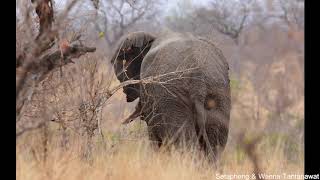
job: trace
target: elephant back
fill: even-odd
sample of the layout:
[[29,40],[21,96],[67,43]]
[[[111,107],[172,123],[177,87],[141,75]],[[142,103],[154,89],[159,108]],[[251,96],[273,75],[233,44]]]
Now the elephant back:
[[[154,41],[151,48],[141,64],[141,77],[160,76],[164,74],[176,72],[176,76],[180,76],[180,71],[185,71],[184,76],[192,75],[201,73],[203,77],[207,77],[210,83],[216,83],[228,85],[229,81],[228,74],[228,63],[220,50],[211,42],[203,38],[193,36],[189,34],[173,33],[171,32],[162,34]],[[175,77],[173,75],[169,77]]]

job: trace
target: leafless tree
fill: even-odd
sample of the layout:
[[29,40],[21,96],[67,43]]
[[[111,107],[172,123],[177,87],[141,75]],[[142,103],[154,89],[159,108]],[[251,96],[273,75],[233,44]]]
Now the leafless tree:
[[266,24],[271,23],[279,22],[282,23],[288,27],[291,28],[302,30],[304,27],[304,0],[281,0],[275,1],[269,0],[265,0],[264,3],[255,3],[255,10],[254,14],[255,18],[254,20],[256,25],[257,25],[263,29]]
[[98,13],[98,19],[95,26],[99,32],[104,34],[103,36],[110,47],[122,36],[131,28],[143,20],[153,18],[158,14],[157,7],[160,1],[152,0],[104,0],[100,2]]
[[[35,9],[39,22],[39,32],[37,36],[32,39],[32,35],[29,36],[28,43],[16,57],[16,64],[17,72],[20,72],[16,87],[16,122],[19,122],[23,113],[23,109],[30,101],[40,83],[47,77],[49,73],[54,71],[66,64],[73,63],[72,58],[78,58],[88,52],[94,52],[95,48],[73,43],[81,37],[79,36],[69,41],[58,41],[59,50],[54,48],[54,44],[56,44],[56,39],[58,39],[58,28],[62,28],[58,24],[74,5],[77,1],[72,1],[66,8],[64,12],[61,16],[57,17],[57,23],[53,29],[54,18],[52,2],[51,0],[30,0],[35,5]],[[29,127],[25,127],[16,132],[16,137],[20,136],[26,131],[40,127],[46,122],[44,121]],[[24,23],[30,28],[30,9],[27,9]]]
[[250,6],[252,2],[251,0],[232,1],[222,0],[213,0],[208,8],[200,8],[195,11],[198,18],[210,24],[212,28],[221,33],[231,38],[238,44],[239,37],[249,18],[250,10]]
[[304,0],[281,0],[279,1],[282,12],[282,15],[279,17],[281,18],[290,26],[295,26],[301,29],[305,28],[304,27]]

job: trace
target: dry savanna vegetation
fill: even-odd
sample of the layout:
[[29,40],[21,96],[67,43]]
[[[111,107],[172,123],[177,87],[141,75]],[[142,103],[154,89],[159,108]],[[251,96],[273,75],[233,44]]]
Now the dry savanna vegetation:
[[[163,0],[80,0],[76,1],[54,0],[27,0],[17,2],[16,15],[16,178],[21,180],[46,179],[210,179],[231,179],[229,175],[255,175],[257,179],[271,179],[271,177],[260,177],[259,175],[303,174],[304,170],[304,0],[209,0],[202,3],[190,0],[167,1]],[[120,123],[133,111],[137,101],[127,103],[122,88],[125,84],[119,82],[114,75],[110,57],[117,40],[127,33],[139,30],[154,33],[169,29],[170,31],[187,32],[204,37],[214,42],[223,52],[230,66],[230,71],[232,105],[230,131],[226,148],[216,165],[211,164],[198,150],[167,148],[155,149],[149,142],[145,121],[136,120],[124,125]],[[232,179],[245,179],[243,176]]]

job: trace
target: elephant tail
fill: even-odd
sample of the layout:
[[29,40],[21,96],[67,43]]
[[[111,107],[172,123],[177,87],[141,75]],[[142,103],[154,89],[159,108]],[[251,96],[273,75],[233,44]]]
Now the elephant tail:
[[218,147],[213,147],[213,146],[212,142],[211,144],[207,133],[206,123],[207,125],[207,119],[204,107],[200,101],[196,100],[195,104],[196,116],[195,127],[198,138],[199,144],[202,149],[208,156],[210,161],[215,162],[217,161],[217,153],[216,148]]

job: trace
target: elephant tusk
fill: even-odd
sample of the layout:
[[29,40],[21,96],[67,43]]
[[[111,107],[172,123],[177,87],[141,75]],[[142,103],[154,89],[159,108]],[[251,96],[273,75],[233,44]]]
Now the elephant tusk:
[[122,124],[127,124],[131,122],[135,119],[141,115],[141,106],[140,101],[136,107],[135,111],[128,117],[123,120],[122,121],[121,125]]
[[133,113],[133,114],[123,120],[122,120],[121,124],[127,124],[131,122],[139,116],[141,114],[137,114]]
[[122,124],[127,124],[133,121],[133,119],[127,118],[120,123]]

